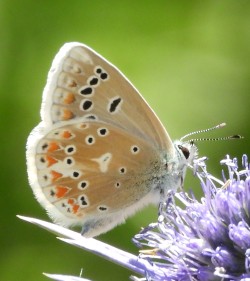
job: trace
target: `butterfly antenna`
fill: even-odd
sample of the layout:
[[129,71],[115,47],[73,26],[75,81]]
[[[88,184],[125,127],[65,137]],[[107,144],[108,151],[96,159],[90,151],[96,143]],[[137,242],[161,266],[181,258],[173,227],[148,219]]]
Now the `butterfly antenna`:
[[243,136],[239,135],[233,135],[231,136],[224,137],[212,138],[199,138],[191,139],[190,142],[192,143],[200,141],[217,141],[224,140],[222,141],[227,140],[236,139],[240,139],[244,138]]
[[[185,135],[180,139],[182,141],[187,138],[191,136],[196,134],[205,133],[213,130],[220,129],[226,126],[226,123],[221,123],[221,124],[214,126],[210,128],[205,129],[192,132]],[[210,138],[199,138],[191,139],[190,142],[205,141],[215,141],[222,140],[235,139],[239,139],[243,138],[242,136],[238,135],[235,135],[226,137]]]

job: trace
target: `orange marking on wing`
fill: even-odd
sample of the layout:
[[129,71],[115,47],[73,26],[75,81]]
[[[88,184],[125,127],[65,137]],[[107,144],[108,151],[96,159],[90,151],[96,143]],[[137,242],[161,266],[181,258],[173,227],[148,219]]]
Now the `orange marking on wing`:
[[49,145],[48,152],[52,152],[60,149],[60,147],[58,143],[54,142],[50,142]]
[[75,203],[77,201],[75,199],[71,198],[69,198],[67,202],[68,202],[68,204],[72,206],[72,210],[74,214],[77,213],[77,212],[80,207],[79,205]]
[[58,179],[62,177],[62,174],[53,170],[51,172],[52,178],[52,182],[54,182],[58,180]]
[[63,138],[67,139],[73,136],[72,135],[69,131],[64,131],[62,135]]
[[62,186],[56,186],[56,196],[57,198],[61,198],[65,196],[64,195],[69,191],[69,188]]
[[64,99],[64,103],[66,104],[70,104],[74,102],[75,101],[75,97],[73,93],[68,93],[66,97]]
[[75,206],[74,204],[72,210],[73,208],[73,212],[74,214],[77,213],[78,209],[79,209],[79,205],[75,204]]
[[50,156],[46,156],[47,164],[48,162],[47,167],[49,167],[58,162],[58,160]]
[[70,198],[69,200],[68,198],[68,204],[73,205],[74,203],[74,199]]
[[64,108],[63,115],[63,120],[68,120],[73,118],[74,116],[73,112],[69,110],[65,109]]

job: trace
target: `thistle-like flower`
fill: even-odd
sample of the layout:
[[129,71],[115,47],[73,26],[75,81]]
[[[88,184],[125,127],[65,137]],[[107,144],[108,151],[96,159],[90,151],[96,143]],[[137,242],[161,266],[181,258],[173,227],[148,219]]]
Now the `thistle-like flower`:
[[[170,197],[165,207],[160,213],[157,223],[153,224],[141,231],[141,233],[135,236],[135,240],[139,246],[149,246],[153,251],[144,252],[140,257],[150,261],[159,270],[165,274],[165,280],[200,280],[204,281],[211,280],[250,280],[250,178],[249,167],[246,154],[242,158],[243,170],[238,171],[238,164],[236,159],[232,160],[228,157],[220,162],[228,167],[229,175],[227,180],[224,174],[223,182],[217,179],[208,173],[203,159],[199,159],[195,164],[196,174],[200,180],[204,195],[200,202],[194,198],[190,199],[180,193],[176,194],[177,199],[185,205],[185,208],[177,207],[174,197]],[[148,276],[154,278],[149,271]]]
[[[228,167],[229,177],[223,173],[223,180],[219,180],[207,172],[205,158],[196,160],[194,164],[194,170],[201,183],[204,195],[199,201],[193,196],[189,197],[182,192],[170,195],[167,202],[161,205],[158,222],[152,223],[135,236],[133,240],[139,247],[143,247],[138,256],[133,255],[92,238],[88,239],[75,232],[53,224],[30,218],[22,218],[57,233],[66,238],[59,238],[66,242],[92,252],[129,269],[141,277],[133,277],[134,280],[193,280],[209,281],[214,280],[243,281],[250,280],[250,174],[247,156],[243,154],[242,161],[243,168],[239,171],[237,160],[228,157],[220,162]],[[56,280],[81,280],[81,278],[74,279],[70,276],[49,275]],[[178,206],[177,201],[181,203],[182,207]]]

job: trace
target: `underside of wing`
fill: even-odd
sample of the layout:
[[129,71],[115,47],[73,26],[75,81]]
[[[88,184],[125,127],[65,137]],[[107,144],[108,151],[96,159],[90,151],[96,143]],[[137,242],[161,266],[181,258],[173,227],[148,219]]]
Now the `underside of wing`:
[[28,143],[28,150],[27,154],[30,183],[37,198],[56,222],[67,225],[81,224],[89,218],[103,217],[107,214],[114,214],[126,209],[135,204],[149,194],[165,172],[164,160],[160,151],[142,138],[129,134],[126,130],[101,121],[83,119],[68,121],[53,125],[49,131],[40,126],[35,129],[35,134],[31,134]]
[[104,121],[126,130],[147,140],[160,148],[165,148],[169,153],[173,153],[173,145],[165,129],[153,111],[135,88],[117,68],[87,46],[79,43],[67,43],[61,48],[52,65],[48,78],[47,84],[44,90],[43,100],[43,104],[41,112],[46,127],[62,121],[78,119],[80,117]]

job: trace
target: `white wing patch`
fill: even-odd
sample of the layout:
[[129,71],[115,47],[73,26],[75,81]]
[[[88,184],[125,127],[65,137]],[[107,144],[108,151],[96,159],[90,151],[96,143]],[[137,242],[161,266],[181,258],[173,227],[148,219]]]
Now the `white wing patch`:
[[99,164],[99,168],[102,173],[106,173],[108,170],[108,166],[111,160],[112,156],[112,154],[108,152],[109,153],[106,153],[100,156],[99,158],[91,159],[92,160],[98,163]]

